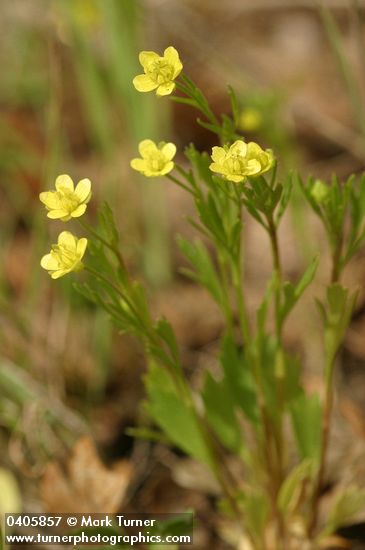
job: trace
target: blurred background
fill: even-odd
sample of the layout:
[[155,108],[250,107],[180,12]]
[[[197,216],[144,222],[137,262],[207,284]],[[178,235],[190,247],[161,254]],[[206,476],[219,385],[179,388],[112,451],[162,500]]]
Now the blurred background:
[[[150,94],[138,94],[130,82],[140,71],[137,52],[144,50],[162,51],[171,44],[178,49],[186,73],[203,89],[216,115],[229,112],[227,84],[234,86],[240,103],[240,130],[243,136],[275,151],[282,174],[293,168],[326,179],[336,172],[342,179],[365,166],[365,62],[363,14],[365,3],[359,0],[336,0],[320,3],[294,0],[13,0],[0,4],[0,231],[0,510],[73,511],[74,506],[101,512],[122,507],[124,511],[180,511],[193,507],[203,521],[197,536],[197,548],[230,548],[234,538],[217,519],[215,508],[217,489],[209,474],[161,441],[150,442],[133,438],[133,430],[144,417],[139,404],[143,397],[144,356],[139,345],[130,338],[114,333],[105,314],[95,309],[73,290],[73,275],[54,283],[38,264],[63,225],[47,221],[38,193],[53,186],[56,175],[67,173],[76,181],[85,177],[92,179],[94,196],[88,210],[91,222],[102,199],[111,202],[122,236],[124,254],[132,274],[146,282],[154,310],[167,316],[173,324],[182,348],[185,366],[192,383],[198,385],[202,368],[214,367],[217,337],[222,333],[222,319],[205,292],[185,280],[178,272],[183,262],[174,243],[176,234],[193,235],[185,218],[194,212],[190,198],[166,181],[142,180],[128,166],[142,138],[176,142],[182,164],[184,147],[193,141],[201,151],[216,145],[214,136],[195,123],[196,115],[190,108]],[[365,430],[364,402],[365,320],[362,311],[365,264],[361,253],[346,274],[348,283],[361,285],[361,301],[347,338],[338,375],[340,412],[334,435],[333,483],[353,448],[352,464],[361,463]],[[287,276],[295,279],[318,248],[325,249],[324,239],[298,191],[294,191],[294,204],[282,228],[283,257]],[[310,388],[320,387],[320,345],[315,335],[318,322],[310,296],[286,334],[288,345],[304,355]],[[251,306],[255,305],[271,269],[268,245],[261,229],[247,222],[247,282]],[[325,268],[311,294],[324,287]],[[78,472],[90,472],[81,483]],[[364,476],[359,465],[353,475]]]

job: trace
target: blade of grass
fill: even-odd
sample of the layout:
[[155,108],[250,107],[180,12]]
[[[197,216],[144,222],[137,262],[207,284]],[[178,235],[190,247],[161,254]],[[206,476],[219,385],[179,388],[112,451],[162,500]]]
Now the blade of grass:
[[67,26],[72,40],[73,60],[80,91],[82,96],[82,102],[90,132],[95,144],[99,147],[105,155],[110,156],[113,150],[115,141],[111,115],[109,108],[110,103],[104,81],[103,81],[99,63],[91,44],[91,38],[92,34],[89,29],[76,18],[74,9],[71,3],[63,3],[61,14]]
[[321,4],[319,10],[327,36],[329,40],[348,94],[355,122],[358,126],[361,133],[365,136],[365,113],[361,96],[359,85],[346,55],[341,34],[336,21],[330,9],[323,4]]

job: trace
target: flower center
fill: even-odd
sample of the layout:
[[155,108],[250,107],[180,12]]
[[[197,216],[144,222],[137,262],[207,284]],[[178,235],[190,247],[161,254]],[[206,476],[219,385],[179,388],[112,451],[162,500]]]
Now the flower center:
[[247,166],[247,159],[241,155],[232,155],[232,156],[226,159],[225,163],[224,163],[228,172],[235,175],[243,175]]
[[159,151],[157,154],[156,152],[148,158],[148,162],[150,170],[156,172],[157,172],[163,169],[166,163],[166,159],[165,159],[163,154]]
[[79,205],[79,201],[77,197],[73,191],[67,190],[63,190],[60,192],[56,192],[58,193],[58,197],[57,197],[59,200],[61,205],[61,209],[66,211],[67,212],[73,212],[78,206]]
[[173,68],[170,63],[163,59],[161,59],[154,62],[151,67],[149,76],[159,85],[164,84],[170,82],[173,78]]
[[69,248],[64,245],[60,246],[61,245],[55,245],[52,250],[52,254],[56,259],[58,263],[60,268],[71,269],[78,263],[79,259],[75,253],[75,251]]

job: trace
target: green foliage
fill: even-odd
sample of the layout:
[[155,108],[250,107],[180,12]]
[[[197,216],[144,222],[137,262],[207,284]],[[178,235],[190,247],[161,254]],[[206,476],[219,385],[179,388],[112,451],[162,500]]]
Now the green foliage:
[[194,271],[185,268],[180,271],[193,280],[200,283],[211,295],[218,304],[222,305],[224,300],[223,298],[221,285],[217,273],[210,255],[206,247],[202,241],[198,240],[194,242],[190,242],[182,238],[178,238],[178,244],[181,250],[195,269]]
[[357,487],[355,486],[350,486],[338,496],[329,513],[324,531],[323,531],[320,536],[332,534],[341,526],[346,525],[349,521],[353,520],[356,515],[365,508],[365,492]]
[[245,187],[243,191],[246,198],[245,201],[245,205],[249,204],[251,208],[254,207],[255,211],[263,214],[267,217],[272,215],[280,200],[282,195],[283,189],[282,185],[279,183],[272,188],[266,181],[263,176],[250,180],[250,187]]
[[236,416],[235,407],[230,390],[224,379],[220,381],[215,380],[209,372],[206,375],[204,388],[202,392],[202,396],[204,401],[207,419],[216,433],[222,443],[230,450],[239,454],[243,443],[241,430]]
[[[222,122],[221,124],[212,111],[210,107],[207,99],[202,92],[185,73],[177,84],[178,89],[185,94],[185,97],[177,96],[170,96],[170,99],[176,102],[188,105],[196,109],[203,115],[205,120],[197,119],[197,122],[203,127],[217,135],[221,140],[223,142],[231,141],[239,137],[236,131],[236,125],[234,119],[226,115],[222,115]],[[230,87],[229,92],[232,103],[236,104],[233,90]]]
[[291,414],[293,427],[301,459],[310,459],[317,463],[320,457],[321,445],[321,430],[322,408],[318,394],[307,395],[303,393],[291,402]]
[[328,287],[327,292],[326,303],[323,303],[318,300],[317,302],[324,327],[324,336],[326,356],[329,364],[331,365],[342,342],[352,314],[358,294],[357,290],[351,294],[348,289],[344,288],[339,284],[335,284]]
[[[342,343],[355,306],[357,294],[344,288],[340,282],[342,270],[365,241],[365,175],[358,178],[352,176],[342,183],[334,176],[329,184],[310,178],[305,183],[293,173],[283,176],[278,172],[271,153],[254,144],[229,147],[232,141],[239,139],[236,129],[240,122],[240,103],[233,89],[229,88],[232,116],[224,114],[219,118],[213,113],[205,96],[186,75],[182,74],[175,83],[180,94],[170,98],[197,109],[204,117],[199,123],[216,134],[224,147],[214,150],[225,164],[220,174],[228,174],[227,179],[212,172],[210,156],[191,145],[184,151],[190,167],[184,168],[175,163],[176,176],[167,175],[171,181],[189,193],[194,203],[196,216],[189,221],[200,235],[194,239],[178,238],[178,244],[190,266],[182,272],[206,290],[219,307],[223,317],[224,327],[218,343],[220,351],[214,375],[207,371],[192,384],[184,371],[178,341],[168,320],[154,318],[144,286],[129,276],[122,255],[123,244],[111,209],[106,203],[101,206],[97,228],[81,222],[90,235],[86,268],[89,278],[76,286],[83,296],[108,313],[118,330],[133,334],[143,345],[147,358],[148,368],[145,377],[146,399],[145,410],[162,433],[148,427],[132,428],[129,433],[155,441],[168,441],[210,468],[220,486],[226,509],[246,530],[255,548],[264,549],[268,536],[276,537],[272,545],[280,549],[291,535],[287,525],[294,516],[311,513],[313,518],[301,518],[301,522],[308,525],[307,539],[313,541],[318,513],[318,504],[325,472],[333,398],[332,380],[335,358]],[[323,326],[325,395],[309,394],[302,385],[303,358],[287,351],[283,334],[284,323],[316,276],[320,256],[315,256],[297,282],[286,281],[283,272],[278,231],[283,217],[291,204],[293,187],[299,183],[308,202],[325,227],[332,261],[331,283],[327,287],[325,297],[317,299]],[[244,232],[247,214],[264,228],[271,247],[273,270],[254,315],[248,307],[245,280]],[[326,533],[331,532],[363,504],[361,494],[353,490],[341,496],[331,513]],[[295,455],[297,466],[292,468],[288,458]],[[118,87],[124,88],[120,73]]]
[[113,246],[118,246],[119,242],[119,232],[115,222],[112,210],[107,202],[103,202],[100,208],[99,212],[99,216],[100,234],[104,236],[107,241]]
[[225,384],[229,389],[231,397],[237,407],[243,412],[247,419],[256,424],[258,421],[258,410],[254,379],[245,355],[244,351],[240,351],[231,336],[227,335],[223,340],[220,358],[225,380]]
[[205,444],[204,437],[199,426],[195,415],[191,406],[183,402],[177,393],[170,378],[164,369],[152,364],[145,378],[148,401],[146,408],[151,416],[173,443],[190,455],[210,466],[211,462],[210,456]]
[[311,479],[313,475],[313,463],[311,459],[305,459],[297,465],[288,475],[281,486],[278,497],[278,505],[284,516],[287,518],[295,512],[301,503],[302,496],[306,485]]
[[265,494],[258,491],[253,491],[243,495],[242,504],[245,514],[248,531],[252,534],[253,539],[257,541],[261,541],[262,534],[264,531],[265,525],[267,521],[269,512],[268,502]]
[[312,261],[307,268],[299,281],[296,285],[290,282],[285,282],[283,285],[283,302],[281,306],[279,314],[280,316],[280,323],[282,324],[288,315],[294,307],[303,294],[306,289],[312,282],[318,267],[319,261],[319,257],[315,257]]
[[242,187],[242,201],[245,206],[252,217],[269,232],[273,229],[270,226],[278,227],[283,216],[289,204],[294,182],[294,176],[291,172],[281,183],[276,180],[276,168],[275,166],[270,183],[263,177],[254,178],[250,179],[250,185]]
[[333,253],[335,265],[334,269],[338,276],[344,268],[364,243],[365,237],[365,176],[356,177],[352,175],[342,184],[335,175],[329,184],[310,178],[305,184],[298,175],[298,181],[308,202],[325,227],[329,242]]
[[[171,519],[167,519],[164,521],[159,521],[153,526],[148,528],[149,534],[152,535],[160,535],[163,540],[168,536],[175,536],[188,535],[193,536],[193,525],[194,519],[192,513],[184,513],[175,516]],[[152,548],[156,548],[156,545],[151,545]],[[168,545],[164,547],[168,549]]]

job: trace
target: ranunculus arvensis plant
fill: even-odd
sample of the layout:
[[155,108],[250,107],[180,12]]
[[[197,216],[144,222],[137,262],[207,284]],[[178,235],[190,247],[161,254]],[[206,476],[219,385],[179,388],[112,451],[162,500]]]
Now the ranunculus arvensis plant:
[[[353,177],[342,183],[335,177],[329,184],[314,178],[303,182],[298,174],[280,175],[274,153],[260,144],[246,141],[238,132],[233,117],[220,120],[212,111],[204,95],[183,71],[177,50],[169,46],[161,57],[156,52],[142,52],[139,57],[145,73],[134,78],[134,87],[141,92],[156,91],[157,95],[170,95],[173,100],[189,104],[200,112],[199,122],[215,134],[217,141],[211,152],[198,152],[193,145],[177,153],[175,145],[167,141],[157,144],[147,136],[139,145],[139,157],[131,160],[131,167],[148,178],[159,177],[162,185],[177,185],[189,193],[196,209],[195,227],[204,238],[192,241],[179,238],[179,246],[191,265],[190,276],[208,291],[220,309],[225,322],[218,357],[220,372],[216,376],[207,369],[204,382],[199,390],[192,388],[182,366],[179,347],[168,319],[153,319],[142,285],[129,276],[123,258],[123,243],[115,225],[111,209],[104,203],[100,225],[95,227],[78,218],[84,231],[89,231],[88,253],[84,257],[87,241],[68,232],[61,233],[58,242],[42,260],[42,265],[55,279],[83,267],[87,285],[82,282],[77,287],[86,297],[105,309],[118,330],[134,334],[141,340],[150,359],[146,378],[147,410],[153,421],[173,444],[210,469],[220,486],[222,503],[220,511],[238,525],[247,548],[259,550],[292,550],[325,546],[327,538],[352,517],[365,503],[361,488],[346,486],[325,516],[320,515],[323,489],[326,479],[333,401],[333,371],[336,357],[356,302],[356,293],[341,284],[342,271],[362,245],[365,237],[365,176]],[[303,363],[285,347],[282,333],[288,318],[295,322],[295,306],[315,277],[319,259],[314,257],[297,281],[285,281],[278,231],[284,213],[289,208],[293,184],[302,187],[303,196],[323,224],[332,261],[327,287],[317,301],[322,321],[318,328],[323,333],[323,396],[307,393],[301,381]],[[263,228],[271,245],[272,274],[257,311],[249,311],[246,296],[243,241],[244,219],[248,215]],[[48,216],[66,221],[84,214],[90,195],[90,180],[82,180],[75,188],[67,175],[56,180],[56,191],[41,193],[41,199],[49,211]],[[236,457],[234,470],[230,454]],[[237,102],[231,90],[231,100]]]

